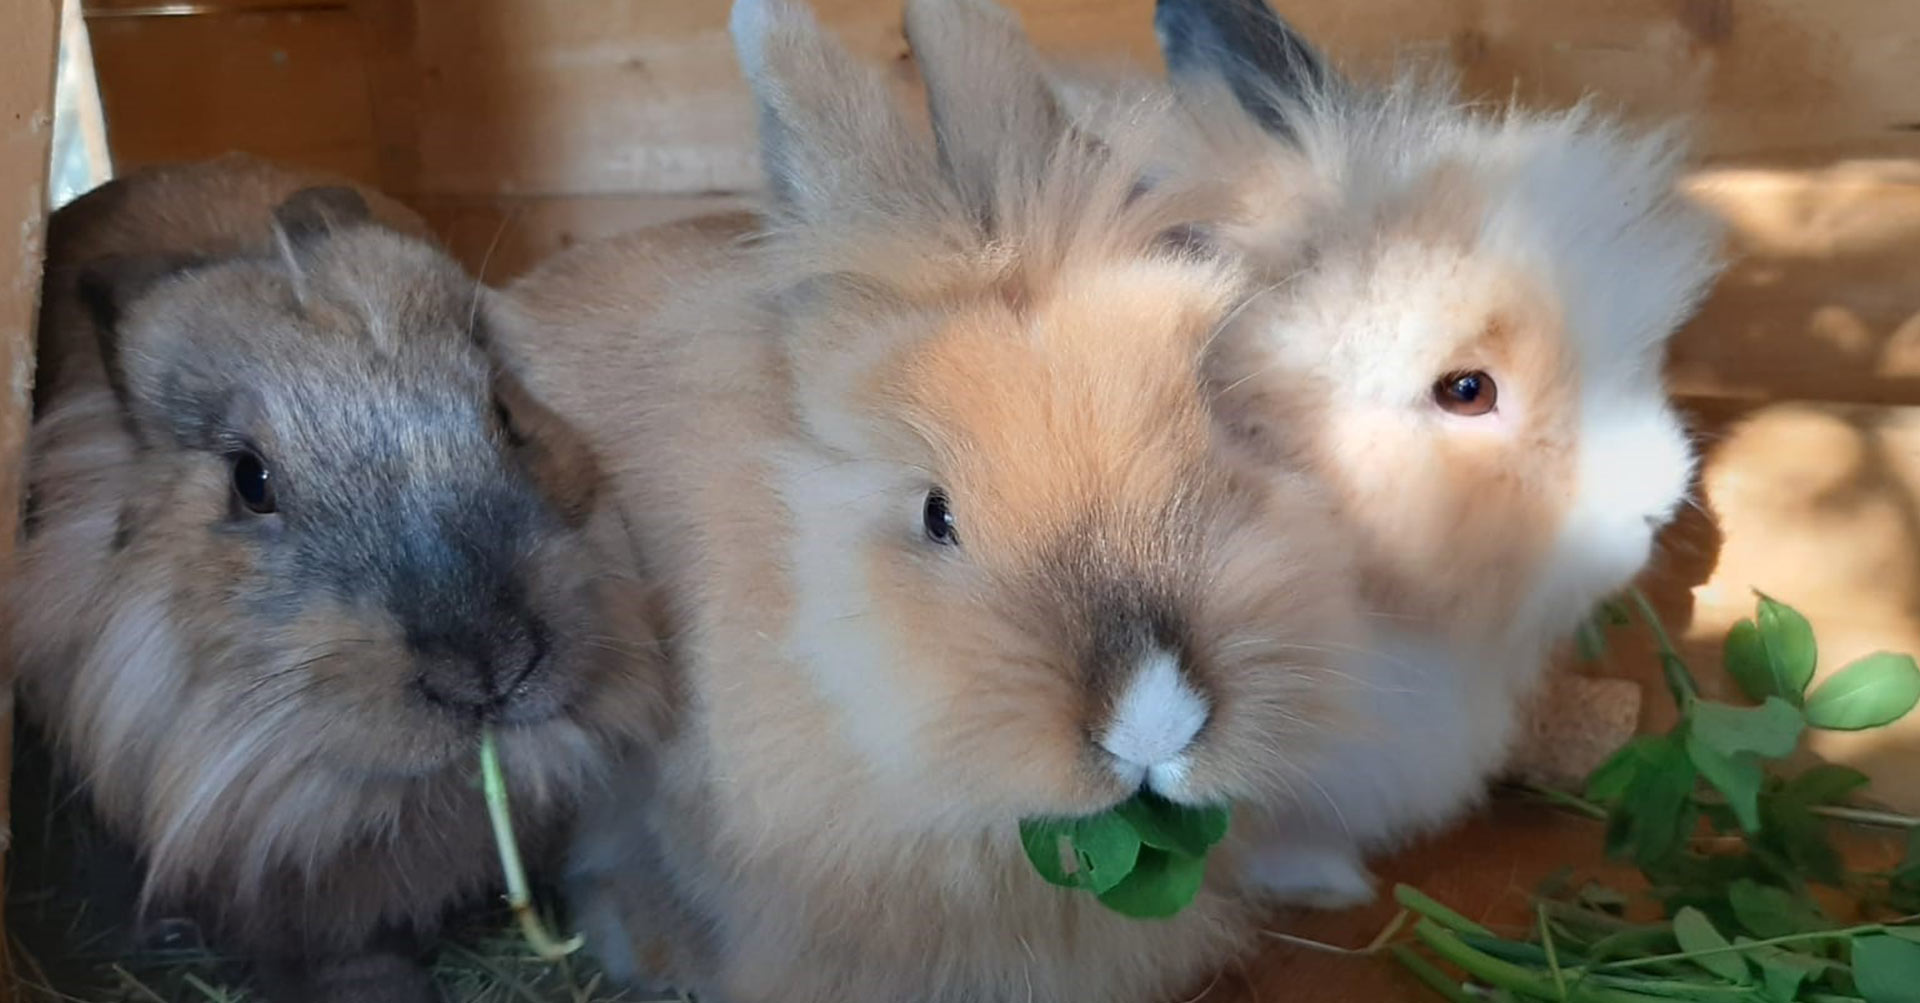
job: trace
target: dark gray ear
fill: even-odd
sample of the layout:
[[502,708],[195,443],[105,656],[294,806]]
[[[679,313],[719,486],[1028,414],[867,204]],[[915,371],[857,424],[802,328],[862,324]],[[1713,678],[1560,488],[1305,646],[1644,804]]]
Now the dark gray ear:
[[1260,0],[1156,0],[1155,28],[1163,56],[1174,81],[1210,79],[1225,84],[1244,108],[1269,132],[1288,139],[1296,134],[1288,118],[1296,102],[1306,96],[1325,92],[1341,83],[1325,57]]
[[205,259],[184,255],[116,255],[95,260],[82,267],[76,279],[76,294],[91,320],[98,350],[108,382],[125,407],[129,405],[120,357],[120,326],[129,306],[166,279],[204,264]]
[[316,186],[297,191],[284,200],[273,212],[275,225],[291,243],[297,243],[336,228],[371,221],[371,211],[363,196],[352,188],[341,186]]

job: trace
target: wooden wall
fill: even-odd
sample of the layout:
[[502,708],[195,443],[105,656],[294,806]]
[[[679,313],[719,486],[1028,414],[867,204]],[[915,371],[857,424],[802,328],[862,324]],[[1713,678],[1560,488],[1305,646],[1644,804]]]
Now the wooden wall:
[[[1700,317],[1676,341],[1669,370],[1710,450],[1701,497],[1719,521],[1694,513],[1672,533],[1648,585],[1705,663],[1755,585],[1809,610],[1822,636],[1826,667],[1878,646],[1920,651],[1920,416],[1920,308],[1920,23],[1910,0],[1276,0],[1284,14],[1363,74],[1405,58],[1450,62],[1478,97],[1560,105],[1588,94],[1641,120],[1681,115],[1697,128],[1704,164],[1689,186],[1731,222],[1737,263]],[[192,4],[86,0],[115,160],[120,168],[241,148],[341,171],[384,187],[421,208],[471,266],[501,237],[486,277],[509,277],[552,248],[590,236],[742,202],[759,185],[750,110],[725,37],[726,0],[204,0]],[[1011,0],[1050,52],[1154,64],[1149,0]],[[814,0],[854,48],[912,83],[897,0]],[[1920,806],[1920,770],[1887,770],[1899,800]],[[1644,652],[1616,659],[1612,672],[1651,674]],[[1920,740],[1919,724],[1901,747],[1909,757]]]
[[[414,201],[462,253],[475,258],[512,217],[489,276],[510,274],[564,241],[722,205],[758,187],[751,116],[725,34],[726,0],[203,0],[197,4],[86,0],[116,161],[123,169],[158,160],[211,155],[235,146],[341,171]],[[1696,186],[1735,222],[1746,261],[1675,351],[1673,374],[1683,393],[1886,403],[1920,401],[1920,87],[1920,17],[1902,0],[1283,0],[1283,10],[1339,58],[1363,73],[1408,58],[1451,62],[1477,96],[1560,105],[1591,93],[1637,117],[1690,116],[1708,163]],[[1013,0],[1034,35],[1053,53],[1154,64],[1150,0]],[[816,5],[858,51],[911,77],[897,0],[822,0]]]
[[[19,509],[22,451],[29,422],[34,323],[38,294],[53,113],[53,95],[59,0],[4,0],[0,10],[0,142],[0,324],[0,444],[0,528],[0,577],[5,575],[11,560]],[[13,704],[10,667],[0,663],[0,854],[12,842],[6,806],[11,757]],[[13,982],[0,923],[0,1003],[13,999]]]

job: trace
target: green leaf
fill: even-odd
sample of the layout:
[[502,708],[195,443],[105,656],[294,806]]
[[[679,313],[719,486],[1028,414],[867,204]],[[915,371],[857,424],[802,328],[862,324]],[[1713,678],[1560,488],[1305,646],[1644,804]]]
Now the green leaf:
[[1785,700],[1769,696],[1760,707],[1744,708],[1706,700],[1697,701],[1688,711],[1689,734],[1727,756],[1749,753],[1768,758],[1780,758],[1791,754],[1798,745],[1805,723],[1800,711]]
[[1756,938],[1767,939],[1829,929],[1832,925],[1814,904],[1782,888],[1761,884],[1750,879],[1742,879],[1732,883],[1727,890],[1728,901],[1739,924]]
[[1697,822],[1697,811],[1692,800],[1698,774],[1680,737],[1670,735],[1652,737],[1651,741],[1634,743],[1633,748],[1638,761],[1610,813],[1607,840],[1608,851],[1615,855],[1625,855],[1644,868],[1667,859],[1684,844]]
[[1690,961],[1722,979],[1737,984],[1747,984],[1751,976],[1746,962],[1739,954],[1724,950],[1733,946],[1714,927],[1710,920],[1696,908],[1687,907],[1680,910],[1673,918],[1674,935],[1682,951],[1692,955],[1701,952],[1721,951],[1688,958]]
[[[1772,696],[1789,696],[1781,692],[1766,647],[1754,622],[1749,619],[1741,619],[1730,628],[1723,646],[1723,666],[1747,697],[1757,702]],[[1798,696],[1797,690],[1792,696]]]
[[1633,738],[1617,750],[1590,775],[1587,781],[1585,792],[1588,799],[1605,804],[1613,802],[1624,795],[1642,769],[1658,763],[1665,745],[1671,738],[1661,735],[1644,735]]
[[1100,892],[1113,888],[1133,871],[1142,852],[1141,840],[1130,825],[1112,811],[1082,819],[1062,820],[1043,819],[1022,821],[1020,825],[1021,839],[1029,860],[1044,879],[1057,886]]
[[1852,966],[1855,983],[1862,997],[1869,1003],[1920,1003],[1920,945],[1893,936],[1870,935],[1855,938],[1852,942]]
[[1191,808],[1148,794],[1141,794],[1116,807],[1117,814],[1134,828],[1140,841],[1147,846],[1203,858],[1209,849],[1223,839],[1229,827],[1230,815],[1226,807]]
[[1729,755],[1707,743],[1696,734],[1689,734],[1686,741],[1689,758],[1702,776],[1726,797],[1728,805],[1743,830],[1750,833],[1758,832],[1761,827],[1759,796],[1765,777],[1760,761],[1751,754]]
[[[1802,985],[1815,980],[1834,965],[1831,961],[1782,949],[1778,947],[1755,945],[1745,955],[1761,968],[1763,989],[1762,998],[1769,1003],[1793,1003]],[[1754,943],[1749,938],[1735,938],[1736,945],[1749,945]]]
[[1811,627],[1807,620],[1797,611],[1762,594],[1758,599],[1757,626],[1776,685],[1775,694],[1798,694],[1804,692],[1814,673],[1817,657],[1817,648]]
[[1811,879],[1838,887],[1844,880],[1843,859],[1831,843],[1826,822],[1813,814],[1808,801],[1782,794],[1761,799],[1762,825],[1759,841],[1764,847],[1781,856]]
[[1134,918],[1155,919],[1173,916],[1192,902],[1201,887],[1205,869],[1205,858],[1148,847],[1141,850],[1136,866],[1116,885],[1099,896],[1101,902],[1117,912]]
[[1781,797],[1810,805],[1834,804],[1870,782],[1868,776],[1856,769],[1836,764],[1818,764],[1803,771],[1785,784],[1780,793]]
[[1844,667],[1822,683],[1807,699],[1806,720],[1815,727],[1830,730],[1854,731],[1880,727],[1899,719],[1920,703],[1920,668],[1910,656],[1882,652],[1868,655]]

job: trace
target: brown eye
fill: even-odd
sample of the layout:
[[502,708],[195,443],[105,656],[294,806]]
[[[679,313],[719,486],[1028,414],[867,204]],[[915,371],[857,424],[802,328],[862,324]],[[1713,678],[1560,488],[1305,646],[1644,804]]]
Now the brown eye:
[[1434,383],[1433,394],[1436,404],[1451,414],[1470,417],[1484,415],[1494,410],[1497,399],[1497,385],[1490,375],[1481,371],[1465,371],[1446,374]]
[[243,505],[254,514],[271,514],[277,510],[277,502],[270,468],[258,455],[250,451],[240,451],[230,456],[231,475],[234,491]]

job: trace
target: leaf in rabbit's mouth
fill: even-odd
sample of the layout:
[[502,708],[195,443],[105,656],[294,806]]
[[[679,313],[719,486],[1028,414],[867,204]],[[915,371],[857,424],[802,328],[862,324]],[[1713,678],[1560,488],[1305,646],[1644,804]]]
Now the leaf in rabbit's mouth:
[[1231,817],[1226,806],[1189,807],[1143,792],[1109,810],[1084,818],[1023,820],[1020,825],[1022,842],[1029,860],[1043,879],[1060,887],[1089,892],[1110,909],[1132,918],[1153,919],[1172,917],[1194,901],[1204,877],[1206,853],[1225,836]]

